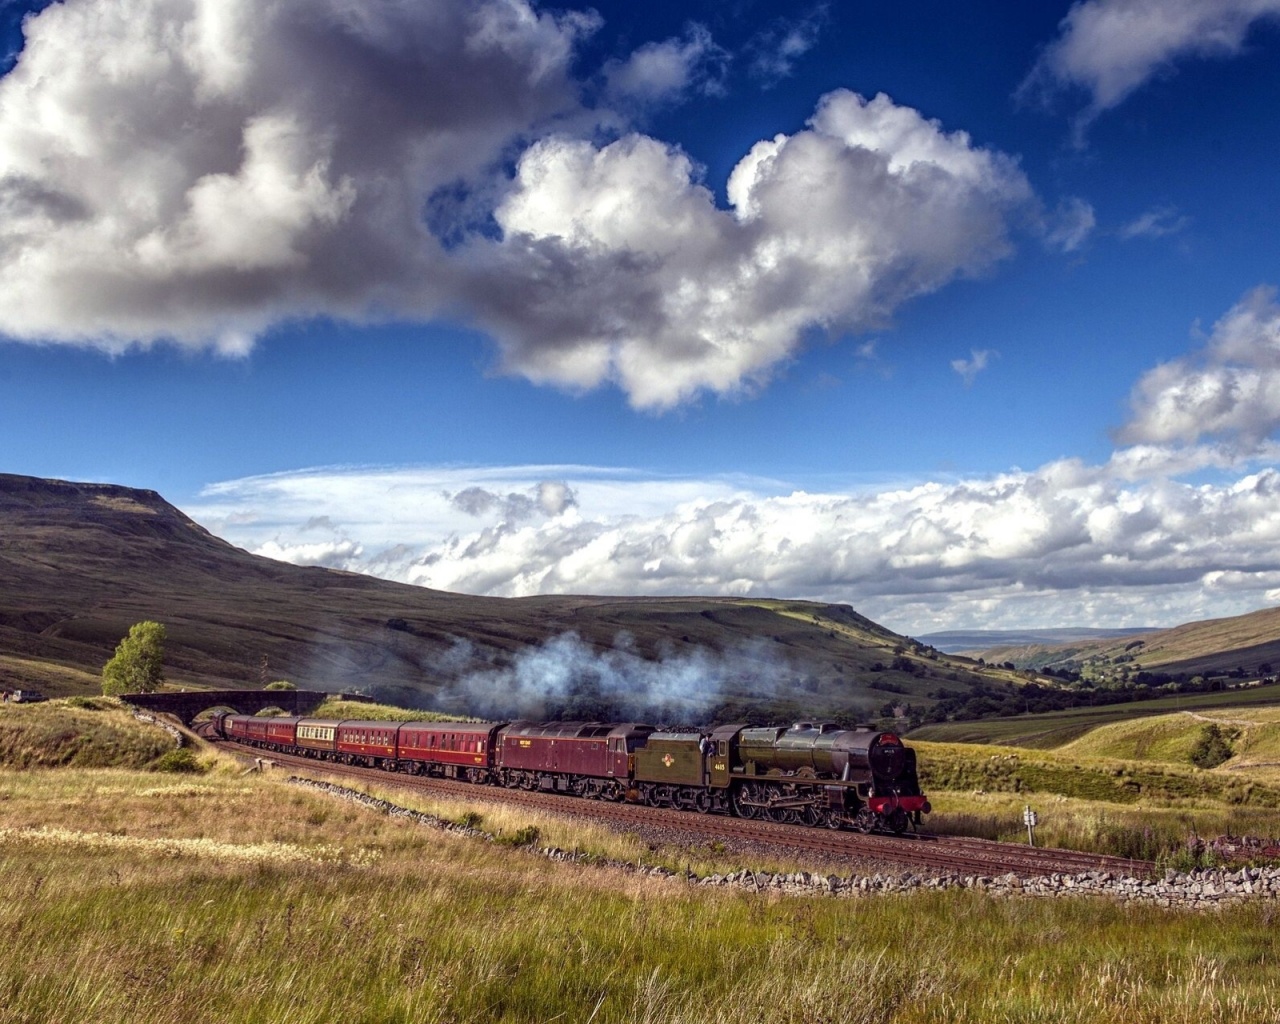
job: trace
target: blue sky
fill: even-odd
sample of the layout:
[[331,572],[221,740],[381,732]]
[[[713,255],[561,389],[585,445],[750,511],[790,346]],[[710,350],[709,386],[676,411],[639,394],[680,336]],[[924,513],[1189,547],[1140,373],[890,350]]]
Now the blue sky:
[[1279,279],[1280,0],[1111,0],[1034,4],[700,3],[545,7],[520,1],[72,0],[53,6],[0,0],[5,75],[0,78],[0,451],[3,471],[152,487],[228,540],[262,553],[456,590],[512,595],[545,592],[754,594],[843,600],[904,633],[954,627],[1168,624],[1280,603],[1275,435],[1280,419]]

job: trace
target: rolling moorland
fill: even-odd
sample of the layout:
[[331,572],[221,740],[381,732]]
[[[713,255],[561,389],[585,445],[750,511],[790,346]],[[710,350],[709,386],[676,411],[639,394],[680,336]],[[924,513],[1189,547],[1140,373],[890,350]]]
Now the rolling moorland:
[[1280,671],[1280,608],[1270,608],[1239,616],[1194,622],[1163,630],[1085,638],[1052,643],[1043,642],[990,644],[985,649],[967,651],[990,662],[1012,661],[1024,668],[1080,668],[1094,663],[1122,667],[1131,674],[1146,671],[1187,677],[1229,672],[1270,674],[1272,664]]
[[[924,723],[946,740],[963,736],[964,722],[1009,719],[1030,712],[1059,712],[1061,722],[1026,726],[1050,734],[1128,715],[1127,702],[1145,700],[1152,714],[1174,686],[1184,703],[1269,699],[1270,686],[1256,699],[1239,690],[1223,698],[1206,691],[1240,685],[1280,664],[1280,609],[1133,636],[1128,633],[1052,648],[1001,648],[970,657],[948,654],[872,622],[848,606],[764,599],[555,597],[504,599],[444,593],[320,567],[300,567],[250,554],[213,536],[152,491],[0,474],[0,683],[65,696],[98,692],[102,665],[132,623],[153,618],[167,626],[166,671],[171,685],[188,688],[254,686],[278,677],[325,690],[356,689],[402,706],[459,714],[597,718],[639,717],[669,722],[893,719],[903,731]],[[519,706],[501,706],[522,685],[534,692]],[[553,675],[563,684],[549,693],[538,688]]]
[[[7,686],[32,686],[56,697],[97,692],[102,665],[133,622],[152,618],[167,626],[166,671],[173,686],[244,687],[283,677],[301,686],[336,691],[352,687],[402,705],[463,713],[486,710],[470,699],[487,682],[506,687],[522,653],[549,643],[564,657],[605,655],[629,684],[669,687],[661,672],[626,673],[644,659],[671,667],[680,687],[693,691],[708,679],[726,682],[668,713],[711,719],[826,715],[838,719],[871,717],[893,702],[933,703],[930,693],[966,694],[973,686],[1009,687],[1022,681],[1016,673],[945,655],[874,623],[847,606],[806,602],[701,598],[547,597],[508,599],[449,594],[319,567],[300,567],[253,555],[216,538],[151,491],[0,474],[0,676]],[[610,716],[609,680],[587,679],[581,691],[561,694],[561,705],[540,709],[548,715]]]

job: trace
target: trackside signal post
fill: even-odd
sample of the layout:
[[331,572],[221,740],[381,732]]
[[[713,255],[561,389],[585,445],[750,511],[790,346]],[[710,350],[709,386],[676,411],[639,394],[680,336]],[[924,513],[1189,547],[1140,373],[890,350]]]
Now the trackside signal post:
[[1038,817],[1036,812],[1031,809],[1027,804],[1024,811],[1023,820],[1027,827],[1029,845],[1034,846],[1034,829],[1038,822]]

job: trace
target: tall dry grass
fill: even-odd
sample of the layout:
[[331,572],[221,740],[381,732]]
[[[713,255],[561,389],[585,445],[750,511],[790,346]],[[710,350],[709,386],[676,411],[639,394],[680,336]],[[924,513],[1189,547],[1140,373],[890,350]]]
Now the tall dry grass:
[[63,1024],[407,1022],[688,1022],[848,1022],[1035,1021],[1146,1024],[1280,1021],[1280,966],[1272,955],[1277,909],[1270,903],[1199,915],[1086,900],[1000,900],[965,891],[833,900],[704,888],[579,864],[564,864],[393,818],[265,777],[219,773],[179,780],[127,772],[0,772],[0,930],[10,954],[0,962],[0,1021]]
[[123,711],[120,702],[105,698],[73,698],[29,705],[5,704],[0,710],[0,766],[17,768],[82,767],[144,767],[174,748],[174,740],[161,729],[135,720]]

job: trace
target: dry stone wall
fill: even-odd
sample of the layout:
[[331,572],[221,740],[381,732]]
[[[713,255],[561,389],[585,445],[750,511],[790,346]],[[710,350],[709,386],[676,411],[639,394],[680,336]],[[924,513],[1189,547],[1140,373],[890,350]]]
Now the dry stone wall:
[[144,711],[133,710],[133,718],[142,723],[156,726],[168,733],[175,742],[175,747],[180,748],[185,745],[186,739],[182,731],[171,723]]

